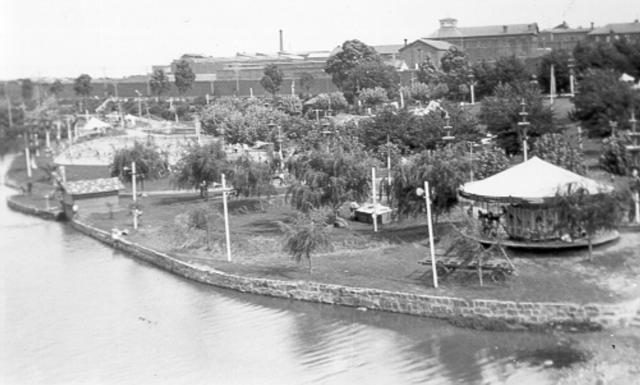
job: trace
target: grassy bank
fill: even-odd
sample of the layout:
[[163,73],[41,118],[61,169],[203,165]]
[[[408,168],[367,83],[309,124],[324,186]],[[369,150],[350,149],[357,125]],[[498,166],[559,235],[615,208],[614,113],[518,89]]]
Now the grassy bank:
[[[639,295],[640,289],[635,283],[640,272],[640,260],[634,257],[635,249],[640,246],[640,239],[634,234],[624,234],[620,241],[596,249],[594,261],[588,262],[585,250],[569,251],[559,254],[537,254],[509,251],[517,268],[517,274],[509,277],[506,282],[494,282],[485,278],[484,286],[480,286],[475,272],[454,274],[441,281],[438,289],[431,288],[431,276],[428,268],[417,263],[428,254],[425,224],[421,218],[383,226],[379,233],[373,233],[370,225],[351,221],[348,229],[330,229],[333,248],[324,249],[313,258],[313,269],[310,275],[304,265],[297,265],[281,250],[283,235],[277,222],[288,222],[295,213],[284,202],[274,199],[270,203],[261,205],[257,200],[235,200],[230,203],[230,222],[233,262],[226,262],[222,216],[218,215],[221,209],[219,201],[203,201],[194,197],[173,198],[151,197],[142,199],[143,213],[138,232],[132,229],[132,219],[128,212],[129,200],[123,198],[112,219],[109,214],[90,214],[84,219],[102,229],[128,229],[130,239],[152,248],[166,252],[182,260],[213,267],[226,272],[255,277],[295,280],[312,280],[320,282],[407,292],[473,298],[486,298],[523,301],[579,302],[614,302]],[[189,227],[189,213],[203,210],[213,213],[214,219],[207,235],[207,230]],[[442,224],[436,230],[441,240],[436,248],[446,248],[454,238],[450,225]]]

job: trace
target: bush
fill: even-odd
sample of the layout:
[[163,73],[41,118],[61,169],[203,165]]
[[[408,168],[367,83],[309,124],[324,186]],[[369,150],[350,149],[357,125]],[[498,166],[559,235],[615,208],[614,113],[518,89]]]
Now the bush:
[[562,134],[545,134],[536,140],[532,154],[533,156],[537,156],[542,159],[553,164],[582,175],[586,174],[586,168],[584,164],[583,154],[563,138]]
[[628,137],[624,135],[620,136],[605,138],[603,142],[602,152],[598,161],[600,166],[607,172],[617,175],[629,175],[633,165],[631,155],[625,146],[631,142]]

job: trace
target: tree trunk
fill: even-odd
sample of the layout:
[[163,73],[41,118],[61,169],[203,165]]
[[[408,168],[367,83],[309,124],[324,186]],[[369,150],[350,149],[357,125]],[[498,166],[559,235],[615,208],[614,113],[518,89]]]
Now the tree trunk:
[[308,262],[308,273],[310,276],[312,272],[312,268],[311,259],[310,253],[306,253],[306,255]]
[[483,286],[482,267],[481,265],[482,263],[482,259],[480,254],[477,258],[477,269],[480,286]]

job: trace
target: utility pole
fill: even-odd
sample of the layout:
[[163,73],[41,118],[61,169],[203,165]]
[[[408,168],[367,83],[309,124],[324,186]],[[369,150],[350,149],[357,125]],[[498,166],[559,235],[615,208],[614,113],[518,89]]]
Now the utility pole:
[[376,171],[375,167],[372,167],[372,198],[373,206],[371,215],[372,217],[374,232],[378,232],[377,223],[377,209],[376,188]]
[[434,288],[438,288],[438,281],[435,256],[434,238],[433,233],[431,217],[431,203],[429,185],[428,181],[424,181],[424,189],[418,187],[416,190],[417,195],[420,196],[424,195],[427,212],[427,220],[429,240],[429,248],[431,263],[432,270],[433,284]]
[[223,201],[223,208],[225,228],[226,251],[227,255],[227,261],[231,263],[231,257],[230,236],[229,223],[228,212],[227,197],[226,178],[224,172],[221,176]]

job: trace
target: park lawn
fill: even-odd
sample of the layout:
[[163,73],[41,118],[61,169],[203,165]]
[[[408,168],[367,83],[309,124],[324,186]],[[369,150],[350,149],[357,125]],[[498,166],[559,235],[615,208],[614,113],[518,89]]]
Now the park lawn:
[[[373,233],[370,225],[351,221],[349,229],[330,229],[333,249],[322,250],[312,257],[312,273],[308,273],[306,263],[296,265],[282,249],[283,234],[277,222],[289,220],[296,213],[281,201],[273,200],[271,204],[263,204],[264,212],[255,199],[230,201],[230,224],[233,262],[226,261],[222,220],[218,220],[212,233],[212,240],[208,246],[204,230],[187,230],[178,224],[184,221],[188,212],[205,208],[214,211],[220,210],[221,203],[215,200],[205,201],[194,197],[151,197],[143,199],[143,214],[139,231],[133,231],[127,208],[131,202],[123,198],[119,209],[111,220],[108,214],[91,214],[86,216],[87,221],[105,230],[115,228],[130,230],[128,238],[144,245],[167,253],[185,261],[213,267],[222,271],[248,276],[288,280],[309,280],[327,283],[413,293],[462,297],[470,299],[490,299],[586,303],[593,302],[614,302],[639,296],[640,290],[635,283],[640,272],[640,258],[634,257],[634,252],[640,245],[638,234],[623,234],[622,240],[596,249],[593,262],[586,261],[586,250],[581,250],[556,254],[534,254],[508,250],[518,271],[505,282],[494,283],[485,275],[484,286],[480,286],[475,272],[455,274],[442,279],[438,290],[431,287],[432,280],[428,267],[417,263],[428,254],[425,224],[419,219],[383,226],[378,233]],[[444,249],[452,239],[453,230],[447,223],[438,225],[436,233],[441,240],[435,247]]]

